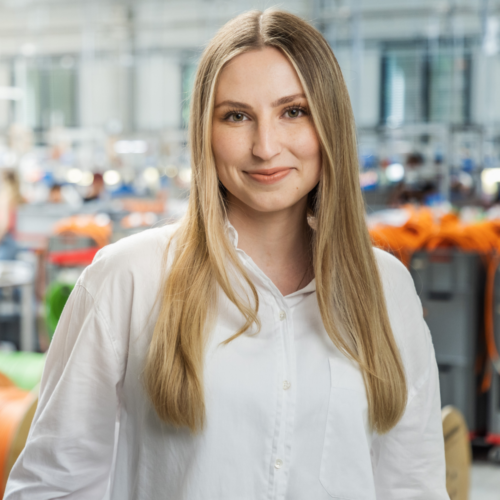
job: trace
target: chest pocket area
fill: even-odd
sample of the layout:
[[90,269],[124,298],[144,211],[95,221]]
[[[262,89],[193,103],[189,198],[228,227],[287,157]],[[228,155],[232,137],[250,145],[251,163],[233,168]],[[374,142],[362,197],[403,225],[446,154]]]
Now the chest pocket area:
[[322,485],[331,497],[340,500],[375,500],[375,489],[372,470],[368,421],[368,405],[362,375],[357,365],[344,357],[338,356],[329,358],[330,366],[331,384],[327,420],[320,469],[320,480]]

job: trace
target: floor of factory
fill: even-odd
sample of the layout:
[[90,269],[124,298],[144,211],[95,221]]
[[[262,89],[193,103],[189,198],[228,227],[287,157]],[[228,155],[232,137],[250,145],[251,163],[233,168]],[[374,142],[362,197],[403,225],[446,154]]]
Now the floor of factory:
[[469,500],[500,500],[500,464],[493,464],[481,461],[479,462],[474,462],[472,466],[471,477],[471,487]]

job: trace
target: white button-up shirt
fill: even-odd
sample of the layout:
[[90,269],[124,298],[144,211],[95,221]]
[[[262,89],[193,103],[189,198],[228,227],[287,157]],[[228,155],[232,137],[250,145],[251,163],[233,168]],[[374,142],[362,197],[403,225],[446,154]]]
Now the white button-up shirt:
[[[380,436],[369,429],[365,388],[359,368],[340,353],[328,337],[321,320],[313,281],[301,290],[285,297],[242,250],[236,250],[259,293],[261,332],[244,334],[226,345],[220,344],[240,328],[243,317],[221,292],[216,321],[207,346],[204,373],[207,424],[202,432],[192,436],[187,429],[176,429],[160,421],[143,388],[141,376],[158,311],[154,302],[159,291],[162,254],[174,228],[170,225],[132,236],[102,249],[82,275],[65,308],[49,350],[41,385],[40,401],[26,447],[12,470],[4,500],[97,500],[108,494],[112,500],[329,500],[446,500],[445,469],[437,366],[433,346],[409,272],[393,256],[375,249],[383,282],[391,324],[404,361],[409,391],[408,408],[399,423],[388,433]],[[237,247],[237,232],[229,225],[229,236]]]

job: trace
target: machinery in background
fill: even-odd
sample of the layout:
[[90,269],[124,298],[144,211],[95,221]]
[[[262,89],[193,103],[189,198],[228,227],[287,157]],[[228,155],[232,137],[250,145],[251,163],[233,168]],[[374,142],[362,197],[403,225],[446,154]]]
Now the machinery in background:
[[467,253],[452,249],[441,249],[435,252],[416,252],[411,260],[410,269],[417,291],[421,300],[425,319],[431,332],[438,365],[442,406],[453,405],[463,414],[471,433],[484,435],[486,431],[487,417],[486,407],[488,396],[482,389],[483,372],[477,368],[485,364],[477,362],[487,356],[483,339],[483,309],[485,281],[485,273],[479,257],[476,253]]
[[[490,458],[500,463],[500,363],[498,362],[491,366],[491,387],[489,393],[488,418],[488,432],[487,439],[489,443],[494,445],[494,449],[490,452]],[[496,346],[500,346],[500,272],[498,269],[495,277],[494,300],[494,326],[495,342]]]

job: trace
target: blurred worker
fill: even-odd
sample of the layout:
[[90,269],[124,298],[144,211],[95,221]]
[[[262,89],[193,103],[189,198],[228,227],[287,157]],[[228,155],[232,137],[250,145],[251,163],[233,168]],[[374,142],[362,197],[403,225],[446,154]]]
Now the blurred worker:
[[17,250],[17,245],[15,239],[15,234],[17,211],[18,205],[24,202],[20,192],[18,178],[16,172],[9,170],[5,170],[0,177],[0,260],[12,260],[16,258]]
[[105,189],[103,177],[101,173],[95,173],[93,177],[93,181],[89,189],[89,191],[86,197],[84,197],[84,202],[94,201],[100,198]]
[[438,189],[434,180],[425,178],[422,173],[422,169],[425,163],[425,159],[422,154],[415,152],[409,154],[406,161],[404,180],[403,180],[395,186],[389,198],[388,203],[391,206],[400,206],[410,203],[423,204],[427,203],[427,200],[435,194]]
[[53,204],[61,203],[64,201],[62,196],[61,185],[57,183],[52,185],[49,191],[48,200],[46,200],[50,203],[55,203]]

